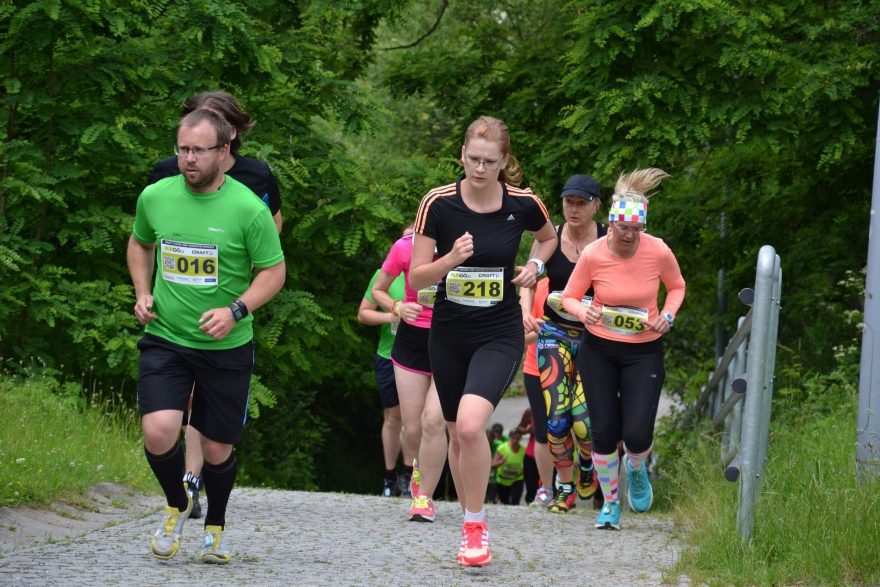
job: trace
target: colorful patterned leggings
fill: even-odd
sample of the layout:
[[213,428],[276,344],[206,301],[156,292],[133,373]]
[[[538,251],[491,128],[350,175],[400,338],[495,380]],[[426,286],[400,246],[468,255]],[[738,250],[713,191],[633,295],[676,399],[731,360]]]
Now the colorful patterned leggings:
[[582,461],[590,458],[592,453],[589,414],[581,381],[576,364],[576,359],[580,345],[581,332],[563,328],[547,320],[542,326],[537,341],[537,356],[541,382],[547,412],[547,439],[556,469],[564,469],[574,464],[574,441],[572,431],[577,442]]

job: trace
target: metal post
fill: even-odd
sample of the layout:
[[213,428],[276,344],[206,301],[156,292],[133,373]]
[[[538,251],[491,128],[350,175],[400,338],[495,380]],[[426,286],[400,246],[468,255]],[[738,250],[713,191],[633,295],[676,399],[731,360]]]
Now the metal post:
[[782,271],[780,257],[774,254],[775,260],[772,275],[773,281],[769,315],[767,353],[765,359],[765,388],[763,392],[762,417],[762,433],[765,439],[759,445],[759,451],[757,463],[760,468],[760,482],[756,490],[760,492],[763,487],[763,473],[768,451],[769,439],[769,426],[774,385],[776,346],[780,304]]
[[880,110],[878,110],[878,120],[877,137],[875,143],[875,154],[869,234],[868,260],[864,312],[864,328],[862,341],[859,402],[856,427],[857,436],[856,451],[857,472],[860,478],[868,479],[880,477],[880,404],[880,345],[875,345],[875,335],[880,329],[880,243],[877,238],[880,227],[877,216],[880,211]]
[[769,332],[771,325],[771,300],[775,283],[774,269],[778,267],[778,258],[772,245],[764,245],[759,252],[752,310],[752,330],[748,350],[747,389],[743,411],[742,438],[740,457],[742,468],[737,525],[744,541],[749,542],[754,522],[754,508],[763,468],[759,460],[761,452],[760,444],[768,441],[763,414],[766,389],[766,372],[765,362],[769,354]]

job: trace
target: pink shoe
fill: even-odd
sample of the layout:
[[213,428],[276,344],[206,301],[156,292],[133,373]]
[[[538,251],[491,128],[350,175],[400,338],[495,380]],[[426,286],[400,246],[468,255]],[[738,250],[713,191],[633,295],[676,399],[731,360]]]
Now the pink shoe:
[[463,542],[458,559],[458,563],[463,566],[472,566],[481,567],[489,564],[492,559],[489,547],[489,540],[486,520],[481,522],[465,522],[463,526]]
[[435,507],[433,501],[427,496],[420,496],[413,499],[409,511],[409,521],[426,522],[434,522],[435,518]]

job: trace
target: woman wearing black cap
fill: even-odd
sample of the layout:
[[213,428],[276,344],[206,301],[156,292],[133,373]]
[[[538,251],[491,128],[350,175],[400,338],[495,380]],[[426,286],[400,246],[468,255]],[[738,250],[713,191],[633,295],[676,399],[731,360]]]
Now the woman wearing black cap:
[[[582,323],[563,308],[561,295],[582,250],[589,244],[606,234],[607,226],[597,223],[594,218],[601,205],[601,192],[597,181],[586,175],[572,175],[566,182],[561,193],[565,222],[557,226],[558,245],[545,266],[550,292],[544,306],[544,314],[541,320],[531,319],[529,326],[538,332],[537,358],[541,384],[541,390],[527,390],[536,424],[536,455],[542,480],[546,485],[552,478],[552,469],[548,462],[547,451],[557,471],[557,479],[548,509],[556,513],[565,513],[575,506],[576,494],[586,501],[596,493],[598,484],[593,471],[589,414],[575,360],[577,356],[584,328]],[[574,480],[574,441],[579,446],[579,473],[577,485]],[[521,291],[522,306],[531,308],[534,289]],[[582,302],[587,305],[592,298],[592,291],[588,291]],[[546,426],[539,425],[542,416],[546,417]]]

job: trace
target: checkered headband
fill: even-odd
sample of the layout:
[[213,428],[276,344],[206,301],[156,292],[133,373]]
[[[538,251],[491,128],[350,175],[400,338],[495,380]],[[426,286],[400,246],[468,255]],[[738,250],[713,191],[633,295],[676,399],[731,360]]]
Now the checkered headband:
[[637,222],[646,225],[647,204],[643,202],[639,202],[628,200],[618,200],[612,202],[609,213],[609,222],[615,222],[619,221],[630,222]]

